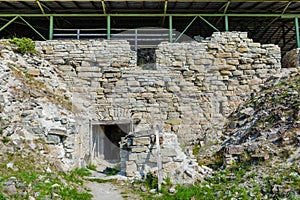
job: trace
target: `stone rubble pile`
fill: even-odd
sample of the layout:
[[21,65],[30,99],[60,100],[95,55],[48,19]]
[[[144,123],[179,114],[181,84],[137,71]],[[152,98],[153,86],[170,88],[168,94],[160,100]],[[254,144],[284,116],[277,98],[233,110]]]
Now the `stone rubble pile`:
[[[212,175],[212,170],[205,166],[199,166],[190,149],[185,154],[182,150],[178,142],[177,136],[173,133],[167,132],[163,132],[159,134],[160,154],[162,165],[163,178],[169,177],[172,183],[192,183],[205,177]],[[127,177],[131,177],[137,179],[145,178],[147,174],[157,175],[158,171],[157,163],[158,159],[157,145],[155,140],[155,136],[151,130],[147,133],[144,132],[140,133],[135,133],[135,135],[128,135],[121,143],[121,168],[123,172],[125,172]]]
[[[31,149],[39,151],[41,155],[46,155],[51,160],[58,163],[57,165],[59,169],[68,170],[75,166],[75,157],[74,152],[76,148],[74,142],[77,134],[75,117],[71,110],[71,94],[60,76],[59,71],[52,67],[50,63],[36,56],[28,55],[21,55],[14,53],[12,47],[6,46],[1,46],[0,69],[0,113],[2,134],[0,136],[2,139],[7,137],[16,146],[2,145],[0,152],[7,152],[14,153],[15,149],[23,149],[27,147],[22,141],[27,141]],[[39,139],[45,140],[45,144],[37,144]]]
[[228,122],[224,130],[223,140],[225,140],[221,151],[225,158],[225,165],[230,165],[236,162],[242,157],[248,157],[252,160],[270,160],[278,157],[283,159],[287,159],[287,164],[291,164],[300,160],[300,101],[299,97],[300,87],[300,76],[299,71],[291,73],[289,76],[281,77],[274,86],[274,79],[267,84],[264,89],[255,95],[249,100],[244,103],[228,118]]
[[286,68],[299,68],[300,66],[300,48],[296,49],[294,49],[286,53],[283,57],[282,61],[282,65]]

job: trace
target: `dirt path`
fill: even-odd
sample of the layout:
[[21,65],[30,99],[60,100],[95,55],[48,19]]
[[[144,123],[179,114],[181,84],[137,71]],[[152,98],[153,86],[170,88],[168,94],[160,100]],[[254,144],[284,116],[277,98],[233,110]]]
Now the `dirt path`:
[[119,183],[115,183],[114,181],[110,182],[100,183],[92,181],[85,181],[84,185],[92,191],[90,192],[93,196],[92,200],[114,200],[133,199],[137,200],[141,199],[138,195],[132,194],[130,194],[129,190],[124,189],[124,186],[120,186],[127,181],[127,178],[123,176],[119,175],[112,176],[108,176],[104,174],[99,171],[91,171],[91,176],[86,180],[90,179],[113,180],[118,180]]
[[86,182],[85,185],[90,189],[93,196],[92,200],[121,200],[125,199],[121,196],[121,192],[123,192],[113,184],[111,183],[104,183],[90,182]]

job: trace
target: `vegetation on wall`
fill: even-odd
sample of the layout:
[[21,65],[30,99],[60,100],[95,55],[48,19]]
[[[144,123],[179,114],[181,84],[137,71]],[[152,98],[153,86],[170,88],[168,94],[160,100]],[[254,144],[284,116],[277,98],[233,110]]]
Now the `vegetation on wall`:
[[17,49],[18,52],[24,54],[24,53],[28,53],[32,54],[36,53],[35,47],[35,43],[29,38],[19,38],[15,37],[11,39],[10,38],[9,43],[12,44],[16,45]]

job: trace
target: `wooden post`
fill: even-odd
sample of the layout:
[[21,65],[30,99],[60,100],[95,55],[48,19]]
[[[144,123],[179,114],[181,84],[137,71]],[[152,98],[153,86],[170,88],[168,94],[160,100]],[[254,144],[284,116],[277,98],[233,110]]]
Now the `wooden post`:
[[160,149],[159,134],[159,125],[155,125],[155,133],[156,137],[157,153],[157,159],[158,175],[157,173],[158,177],[158,189],[159,193],[161,191],[162,177],[162,169],[161,154]]

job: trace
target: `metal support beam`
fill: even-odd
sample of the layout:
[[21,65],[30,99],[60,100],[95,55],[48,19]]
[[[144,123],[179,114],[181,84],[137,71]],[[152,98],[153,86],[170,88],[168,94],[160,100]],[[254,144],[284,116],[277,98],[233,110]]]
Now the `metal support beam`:
[[197,18],[197,16],[195,17],[194,18],[187,26],[180,34],[176,39],[175,42],[177,42],[182,36],[186,31],[193,23]]
[[102,5],[103,12],[106,16],[106,8],[104,0],[101,1]]
[[229,26],[228,17],[229,16],[225,15],[225,31],[228,32],[229,30]]
[[49,31],[49,40],[53,40],[53,33],[54,23],[53,23],[54,21],[54,17],[52,16],[50,16]]
[[281,14],[283,15],[286,11],[292,2],[293,1],[289,1],[283,10]]
[[[45,15],[41,14],[30,14],[10,13],[6,13],[4,14],[0,14],[0,17],[14,17],[18,15],[24,17],[37,17],[52,16],[50,15],[57,17],[105,17],[109,15],[112,17],[162,17],[165,15],[162,13],[139,13],[141,14],[133,13],[118,13],[110,14],[92,13],[88,14],[76,13],[68,13],[70,14],[64,13],[60,13],[48,14],[46,13]],[[214,14],[202,13],[197,13],[183,14],[179,13],[177,14],[167,14],[164,16],[185,17],[192,17],[196,16],[209,17],[223,17],[226,15],[229,17],[272,17],[291,18],[300,17],[300,14],[268,14],[252,13],[246,14],[248,13],[231,13],[227,14],[219,13]]]
[[297,48],[300,48],[300,40],[299,25],[299,21],[297,16],[295,19],[295,30],[296,28],[295,32],[296,34]]
[[23,21],[35,32],[44,40],[48,40],[40,33],[31,25],[22,17],[20,15],[20,19]]
[[169,40],[171,44],[173,41],[173,27],[172,23],[173,19],[172,21],[172,15],[170,15],[169,18]]
[[231,2],[230,1],[230,0],[226,3],[226,5],[224,10],[224,14],[226,14]]
[[111,32],[111,18],[109,14],[107,17],[107,40],[110,40]]
[[[233,2],[264,2],[262,1],[269,2],[287,2],[288,0],[253,0],[230,0]],[[92,0],[55,0],[58,2],[89,2]],[[104,1],[118,2],[122,2],[127,1],[136,2],[136,0],[106,0]],[[184,2],[207,2],[209,1],[205,0],[184,0]],[[229,0],[211,0],[208,2],[227,2]],[[36,0],[21,0],[24,2],[33,2]],[[8,1],[12,2],[21,1],[19,0],[5,0],[3,1]],[[42,0],[45,2],[50,2],[54,0],[52,0]],[[147,2],[153,2],[153,0],[144,0]],[[171,2],[177,2],[177,0],[168,0]],[[159,2],[162,0],[154,0],[154,2]],[[98,0],[93,0],[96,1]]]
[[165,21],[166,15],[167,10],[168,0],[165,0],[164,7],[164,14],[161,26],[163,27]]
[[45,15],[45,12],[42,5],[39,1],[40,0],[36,0],[36,2],[38,5],[43,14]]
[[199,18],[209,25],[211,27],[218,32],[220,32],[219,29],[218,29],[205,19],[201,16],[199,14]]
[[12,23],[20,16],[15,16],[15,17],[4,25],[0,28],[0,32]]

